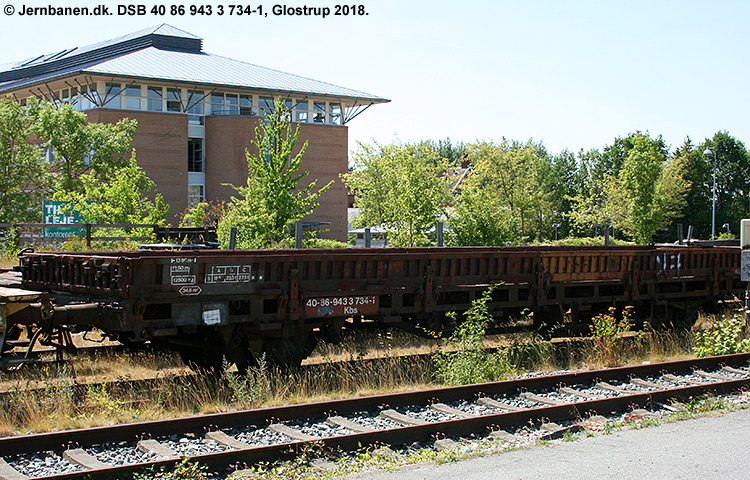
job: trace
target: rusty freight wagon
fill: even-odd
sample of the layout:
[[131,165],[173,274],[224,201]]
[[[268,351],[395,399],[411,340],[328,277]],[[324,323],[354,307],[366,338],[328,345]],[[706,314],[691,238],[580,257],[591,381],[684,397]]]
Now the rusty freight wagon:
[[223,356],[243,369],[262,353],[281,363],[296,364],[309,354],[319,338],[333,343],[341,339],[343,328],[355,328],[365,319],[410,330],[444,331],[451,326],[445,312],[463,311],[491,285],[496,285],[489,308],[500,321],[528,309],[536,322],[562,321],[580,323],[610,306],[635,305],[642,315],[665,318],[680,312],[690,315],[698,309],[741,294],[744,288],[739,279],[740,249],[732,247],[665,246],[525,247],[221,251],[151,251],[88,253],[25,253],[20,257],[24,288],[41,292],[49,299],[18,318],[41,327],[80,331],[94,326],[127,344],[149,340],[174,348],[191,364],[210,368],[221,363]]

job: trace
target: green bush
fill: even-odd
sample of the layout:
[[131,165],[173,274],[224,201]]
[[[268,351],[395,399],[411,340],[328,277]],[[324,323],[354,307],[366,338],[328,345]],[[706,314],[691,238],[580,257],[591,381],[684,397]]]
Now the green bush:
[[739,314],[726,315],[716,321],[713,326],[705,330],[700,330],[696,331],[695,336],[696,340],[694,350],[697,356],[702,357],[717,355],[724,355],[750,351],[750,341],[745,336],[743,330],[743,317]]
[[258,365],[249,369],[245,376],[228,372],[229,364],[225,364],[223,369],[225,382],[231,393],[232,401],[241,408],[255,408],[262,404],[266,401],[270,394],[271,386],[268,370],[265,357],[261,357],[258,361]]
[[622,348],[622,334],[626,332],[630,329],[630,321],[632,314],[632,307],[628,306],[623,309],[622,316],[619,320],[616,317],[617,309],[611,306],[607,314],[599,314],[592,318],[592,323],[590,327],[591,333],[594,343],[594,351],[598,357],[608,365],[615,365],[620,357]]
[[[595,237],[570,237],[550,242],[549,243],[559,246],[601,246],[605,245],[605,238],[602,236],[597,236]],[[634,243],[628,241],[620,240],[610,236],[610,245],[631,245]]]
[[434,359],[436,378],[447,385],[460,385],[501,380],[513,373],[515,369],[509,360],[507,351],[499,348],[494,350],[485,349],[482,342],[487,326],[493,319],[488,310],[487,304],[491,299],[491,295],[494,287],[490,287],[479,299],[473,301],[471,307],[464,315],[465,317],[449,340],[449,344],[453,351],[442,351],[435,354]]

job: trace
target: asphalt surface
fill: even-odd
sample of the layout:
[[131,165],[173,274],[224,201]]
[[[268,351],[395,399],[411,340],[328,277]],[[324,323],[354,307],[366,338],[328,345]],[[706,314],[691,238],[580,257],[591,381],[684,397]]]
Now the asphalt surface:
[[357,476],[358,479],[375,480],[417,480],[458,479],[462,480],[507,479],[640,479],[727,479],[750,479],[750,409],[714,417],[707,417],[664,424],[663,425],[596,436],[550,446],[537,446],[449,464],[414,466],[390,473],[381,472]]

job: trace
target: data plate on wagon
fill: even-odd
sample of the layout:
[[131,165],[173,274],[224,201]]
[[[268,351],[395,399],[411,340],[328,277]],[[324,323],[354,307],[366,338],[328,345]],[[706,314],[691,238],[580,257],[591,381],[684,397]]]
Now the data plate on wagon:
[[318,297],[310,298],[305,301],[305,313],[306,317],[320,317],[331,316],[336,317],[352,315],[370,314],[377,313],[379,306],[379,296],[374,295],[368,296],[353,296],[331,297]]

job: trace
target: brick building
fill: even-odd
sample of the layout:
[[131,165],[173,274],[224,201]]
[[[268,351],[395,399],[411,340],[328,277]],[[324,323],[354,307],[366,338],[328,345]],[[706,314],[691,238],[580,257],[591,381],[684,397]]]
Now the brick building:
[[321,198],[319,208],[305,220],[311,222],[331,222],[326,237],[345,241],[347,230],[347,193],[338,176],[348,167],[348,143],[347,122],[372,105],[389,101],[374,95],[204,52],[201,38],[164,24],[86,47],[70,48],[11,64],[0,65],[0,94],[12,94],[23,103],[30,97],[72,104],[93,122],[113,123],[124,117],[138,120],[138,128],[132,141],[139,163],[171,208],[174,221],[190,206],[202,200],[228,200],[235,190],[222,184],[243,185],[247,175],[245,156],[256,126],[272,108],[275,98],[285,101],[293,121],[302,125],[298,145],[308,142],[301,169],[311,172],[306,180],[318,179],[321,186],[333,179],[336,183]]

